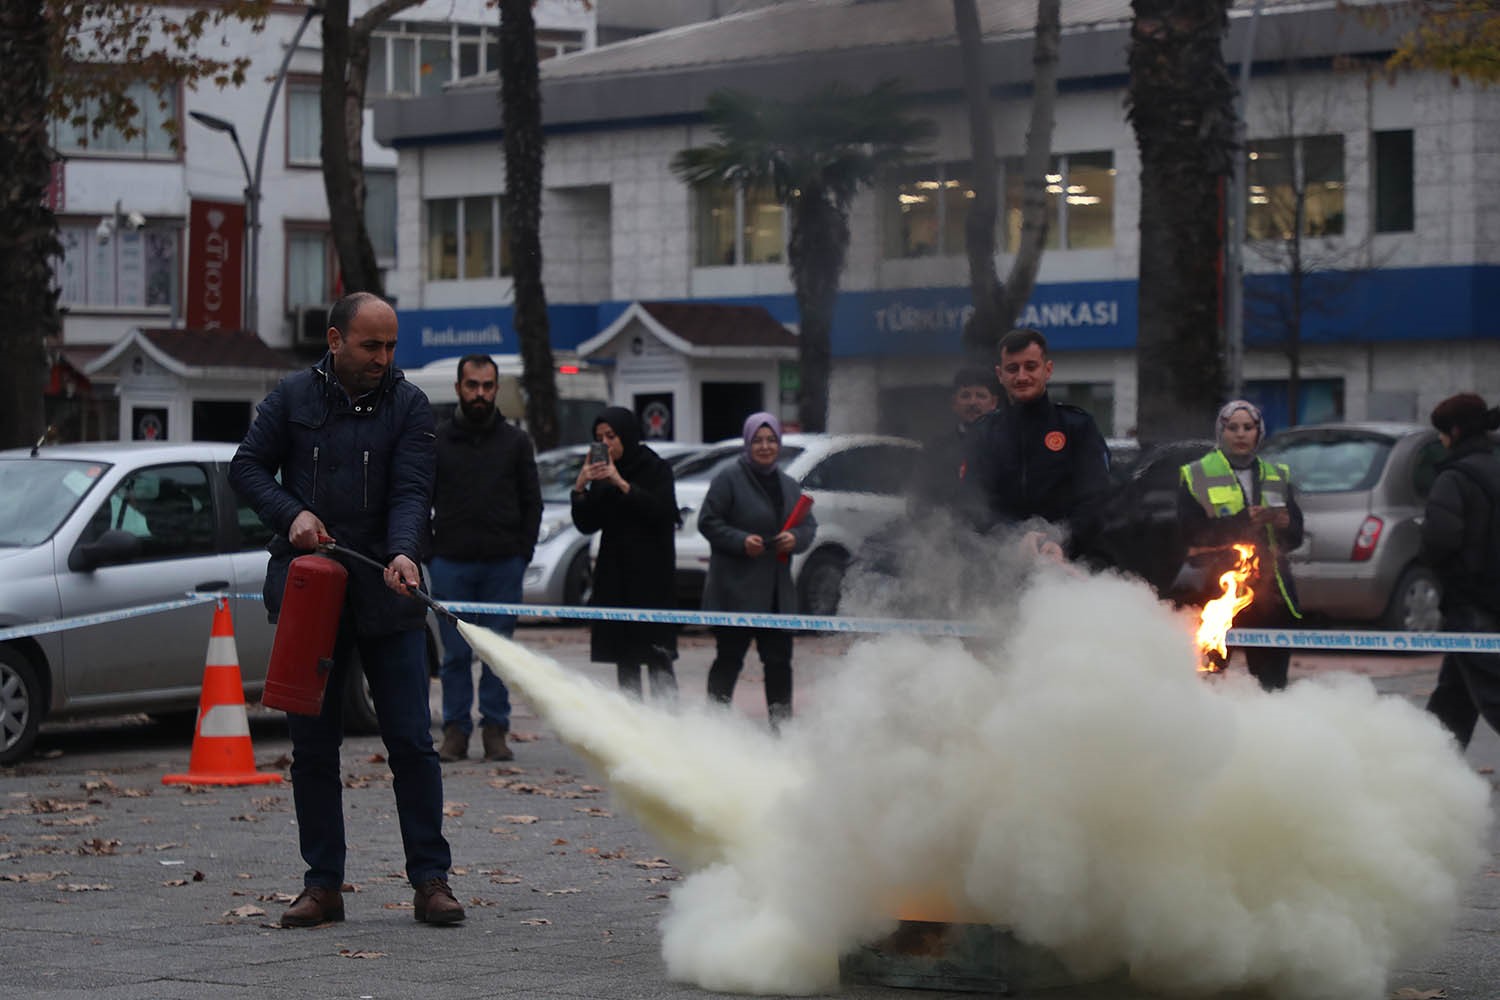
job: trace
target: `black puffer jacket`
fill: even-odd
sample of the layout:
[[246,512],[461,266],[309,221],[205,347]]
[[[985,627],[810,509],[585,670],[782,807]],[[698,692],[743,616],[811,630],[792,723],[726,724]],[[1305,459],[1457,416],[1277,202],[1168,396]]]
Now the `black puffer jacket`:
[[1107,445],[1088,412],[1068,404],[1053,403],[1045,393],[1040,399],[1019,405],[1003,406],[981,418],[967,436],[961,502],[965,512],[981,531],[1038,517],[1068,529],[1070,555],[1093,555],[1109,489],[1109,455]]
[[1487,565],[1495,550],[1490,531],[1500,529],[1500,512],[1492,511],[1493,498],[1500,498],[1500,463],[1487,436],[1479,434],[1458,442],[1437,466],[1438,473],[1429,492],[1421,532],[1421,559],[1435,571],[1442,586],[1444,611],[1467,605],[1500,614],[1500,567]]
[[[332,373],[332,357],[327,353],[317,366],[285,377],[258,406],[255,420],[230,465],[230,482],[275,534],[268,547],[272,555],[267,571],[264,599],[273,622],[279,613],[288,565],[297,554],[286,537],[296,516],[305,508],[318,516],[336,541],[385,564],[402,554],[419,564],[426,558],[435,463],[434,422],[426,395],[390,368],[377,388],[353,404]],[[350,562],[346,600],[361,635],[376,635],[422,628],[426,606],[387,588],[379,572],[361,563]]]

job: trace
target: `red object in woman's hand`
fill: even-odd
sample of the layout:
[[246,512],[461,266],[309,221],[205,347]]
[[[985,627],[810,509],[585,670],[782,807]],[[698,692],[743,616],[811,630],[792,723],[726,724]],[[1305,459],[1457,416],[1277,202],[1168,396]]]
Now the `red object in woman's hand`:
[[[790,531],[802,522],[813,505],[813,499],[809,494],[803,493],[798,499],[782,528],[783,532]],[[779,561],[784,563],[789,561],[791,553],[778,553],[777,557]]]

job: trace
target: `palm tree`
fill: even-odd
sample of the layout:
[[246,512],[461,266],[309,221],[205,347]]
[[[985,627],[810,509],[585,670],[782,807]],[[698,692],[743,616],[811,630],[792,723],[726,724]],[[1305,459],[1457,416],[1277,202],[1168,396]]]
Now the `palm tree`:
[[861,188],[871,185],[884,169],[910,159],[918,146],[935,134],[932,122],[899,116],[895,81],[885,81],[864,94],[850,94],[835,86],[796,101],[778,101],[723,89],[709,96],[705,115],[719,141],[679,152],[672,161],[672,170],[692,185],[726,184],[745,189],[768,187],[791,214],[788,259],[800,320],[799,352],[800,366],[799,419],[804,431],[822,432],[827,425],[833,310],[850,239],[849,212],[852,199]]
[[1141,161],[1137,434],[1143,441],[1197,436],[1210,425],[1225,386],[1225,363],[1220,334],[1221,184],[1230,171],[1235,147],[1233,89],[1221,50],[1230,0],[1133,0],[1128,89],[1129,118],[1135,130]]
[[7,318],[0,332],[0,448],[31,443],[44,432],[45,337],[58,333],[57,292],[52,282],[51,261],[61,251],[55,217],[45,203],[52,157],[48,134],[48,25],[42,0],[19,0],[4,4],[0,17],[0,89],[7,97],[0,105],[0,163],[4,163],[5,182],[0,184],[0,311]]

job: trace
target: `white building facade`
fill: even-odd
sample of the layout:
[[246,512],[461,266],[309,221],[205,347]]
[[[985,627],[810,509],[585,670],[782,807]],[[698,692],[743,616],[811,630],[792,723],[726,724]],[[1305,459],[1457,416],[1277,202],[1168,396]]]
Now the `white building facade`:
[[[939,134],[922,158],[857,197],[835,324],[830,429],[920,433],[942,409],[969,297],[962,234],[969,190],[969,140],[948,0],[787,3],[571,55],[543,67],[543,107],[548,129],[542,242],[554,347],[569,350],[611,326],[635,302],[757,304],[795,328],[784,213],[767,195],[686,187],[669,168],[678,150],[714,141],[702,113],[706,95],[723,86],[789,99],[836,81],[855,89],[897,76],[910,100],[903,113],[933,119]],[[1500,205],[1482,194],[1500,181],[1500,93],[1428,73],[1387,79],[1375,65],[1394,39],[1325,5],[1301,5],[1261,15],[1247,115],[1251,188],[1246,255],[1246,393],[1265,403],[1272,426],[1287,424],[1287,231],[1301,233],[1301,423],[1319,419],[1422,419],[1438,399],[1467,388],[1494,395],[1500,379]],[[1047,332],[1057,364],[1053,393],[1091,409],[1108,434],[1129,434],[1135,423],[1139,161],[1125,106],[1129,3],[1093,0],[1066,7],[1050,195],[1053,234],[1024,323]],[[469,243],[503,229],[497,202],[504,183],[494,82],[480,79],[439,96],[377,103],[375,135],[396,152],[397,262],[388,287],[399,299],[406,365],[467,349],[515,351],[507,260],[473,255]],[[1029,106],[1030,5],[981,2],[999,155],[1009,168],[1022,153]],[[1015,245],[1020,178],[1009,169],[1002,183],[1001,247]],[[1249,4],[1234,16],[1226,52],[1242,51]],[[682,386],[682,405],[702,405],[696,386]],[[1003,250],[996,262],[1003,278],[1011,260]],[[1373,68],[1348,70],[1351,57]]]
[[[52,139],[60,157],[50,194],[64,249],[55,267],[63,313],[62,336],[48,347],[57,363],[48,402],[49,418],[65,438],[133,437],[130,373],[89,367],[140,329],[203,328],[252,331],[273,349],[298,347],[300,316],[327,309],[338,288],[338,271],[321,168],[318,97],[321,68],[321,23],[315,15],[286,59],[308,9],[300,3],[275,4],[262,31],[229,21],[201,41],[203,51],[249,57],[244,86],[219,89],[207,82],[157,95],[141,83],[130,92],[142,110],[140,134],[130,139],[115,131],[95,136],[64,123],[54,123]],[[431,0],[399,14],[373,35],[368,97],[436,95],[454,79],[493,71],[498,58],[498,15],[481,0]],[[396,155],[373,141],[367,111],[364,150],[368,190],[366,216],[378,258],[387,270],[396,267]],[[595,39],[595,12],[584,0],[542,0],[536,6],[539,52],[547,57],[592,46]],[[246,220],[247,172],[259,182],[258,268],[250,275]],[[203,123],[197,114],[234,127],[245,165],[228,134]],[[172,426],[172,438],[196,437],[189,419]],[[354,0],[354,16],[373,6],[373,0]],[[217,422],[217,434],[232,433],[232,422]],[[247,423],[255,397],[245,399]],[[252,284],[257,307],[248,309]],[[286,74],[272,95],[284,62]]]

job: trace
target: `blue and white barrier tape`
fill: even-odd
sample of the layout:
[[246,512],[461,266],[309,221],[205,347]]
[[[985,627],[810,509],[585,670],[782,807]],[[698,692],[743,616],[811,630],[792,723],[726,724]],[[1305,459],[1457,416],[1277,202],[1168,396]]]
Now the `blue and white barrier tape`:
[[173,610],[217,600],[220,595],[209,593],[195,594],[176,600],[135,607],[3,628],[0,628],[0,642],[15,638],[46,634],[107,623],[150,614]]
[[1500,634],[1488,633],[1413,632],[1393,631],[1274,630],[1232,629],[1227,635],[1226,644],[1231,647],[1269,647],[1306,650],[1345,650],[1367,652],[1467,652],[1500,653]]
[[[994,629],[978,623],[928,619],[836,617],[769,614],[467,602],[442,602],[444,607],[458,615],[507,615],[567,621],[587,621],[767,628],[817,632],[907,634],[961,637],[993,635]],[[1225,640],[1230,647],[1267,647],[1314,651],[1398,652],[1469,652],[1500,653],[1500,633],[1233,629]],[[155,604],[0,629],[0,641],[101,624],[211,602],[222,596],[240,600],[259,600],[261,595],[246,593],[224,594],[202,593]]]
[[711,612],[576,606],[560,606],[440,601],[443,607],[456,614],[510,615],[537,618],[639,623],[742,627],[849,633],[899,633],[950,636],[975,636],[993,634],[993,629],[974,623],[944,620],[807,616],[760,613]]

